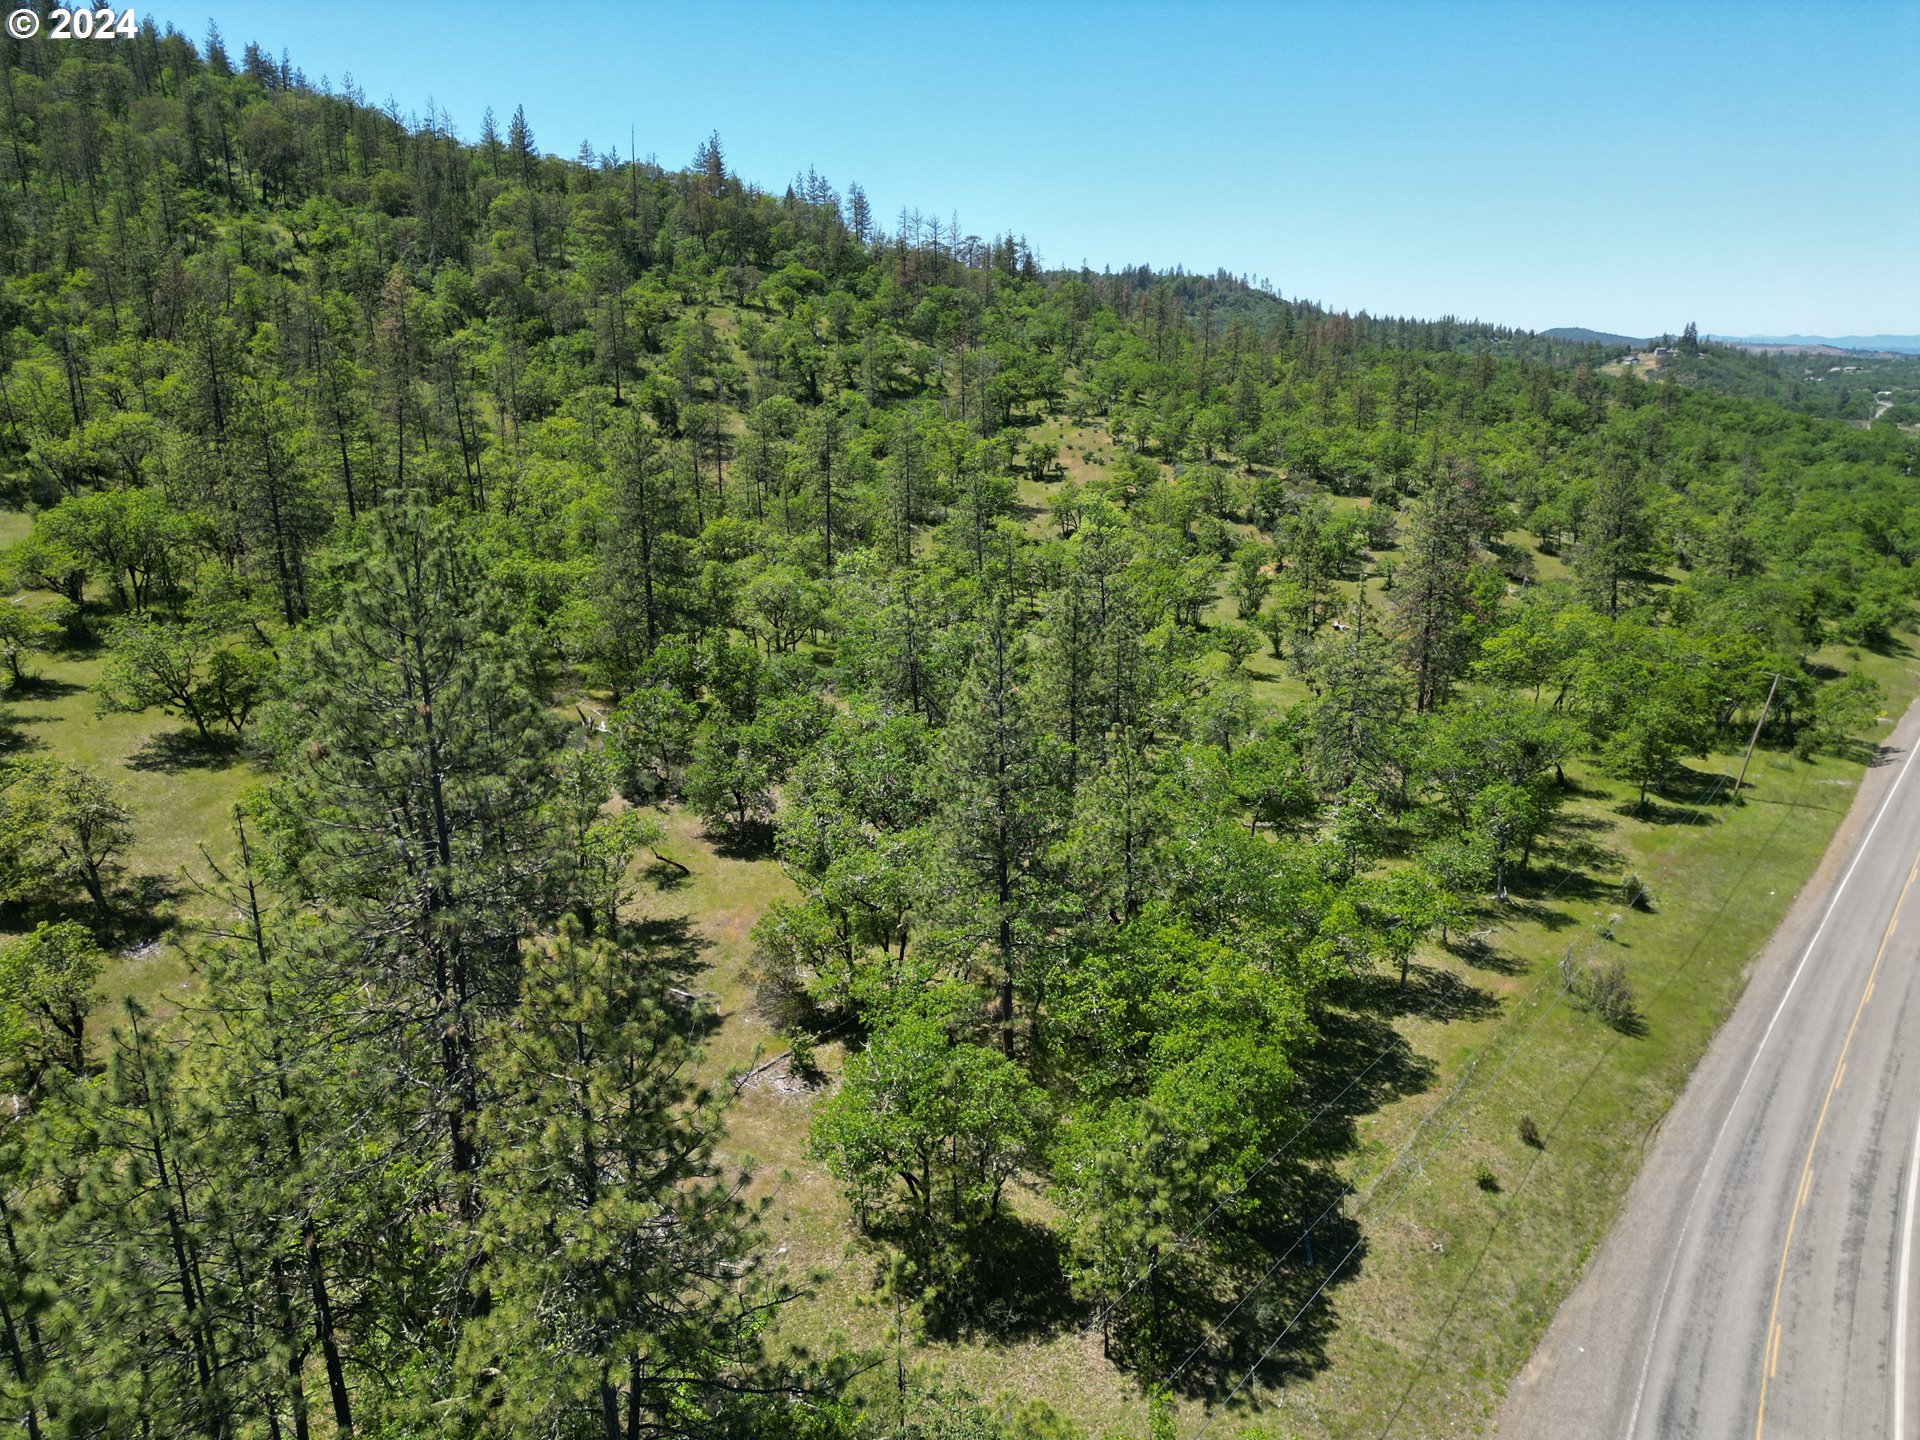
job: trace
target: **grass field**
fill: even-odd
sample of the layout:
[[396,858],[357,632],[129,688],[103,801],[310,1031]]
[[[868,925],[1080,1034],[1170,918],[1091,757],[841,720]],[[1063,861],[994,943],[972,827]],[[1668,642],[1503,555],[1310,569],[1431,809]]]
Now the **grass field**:
[[[1740,991],[1744,969],[1815,865],[1851,799],[1865,759],[1801,762],[1762,751],[1740,806],[1719,799],[1739,757],[1711,756],[1639,814],[1630,788],[1571,765],[1574,799],[1513,904],[1483,918],[1491,939],[1485,949],[1428,947],[1405,994],[1382,978],[1349,987],[1322,1018],[1323,1044],[1303,1068],[1306,1108],[1327,1107],[1317,1138],[1343,1151],[1337,1170],[1353,1193],[1331,1213],[1296,1217],[1314,1243],[1249,1292],[1220,1350],[1175,1377],[1175,1431],[1194,1436],[1220,1410],[1209,1434],[1308,1437],[1475,1435],[1605,1229],[1637,1167],[1641,1147]],[[98,661],[76,653],[40,662],[38,680],[6,697],[25,747],[94,766],[121,785],[137,825],[129,875],[160,895],[167,935],[121,954],[104,987],[164,1008],[191,983],[179,941],[210,903],[194,886],[230,848],[228,811],[258,772],[241,756],[197,749],[182,726],[157,714],[96,716],[89,689]],[[819,1276],[810,1294],[787,1311],[780,1334],[796,1343],[888,1346],[894,1313],[876,1301],[880,1256],[860,1241],[833,1183],[803,1152],[808,1123],[845,1059],[835,1042],[819,1048],[824,1085],[800,1085],[776,1062],[750,1076],[733,1107],[730,1152],[753,1160],[772,1244],[790,1272]],[[662,847],[688,874],[656,869],[637,906],[652,917],[687,917],[708,966],[699,983],[726,1017],[709,1056],[714,1072],[741,1072],[785,1049],[751,1007],[749,930],[770,901],[791,888],[775,860],[717,854],[687,814],[670,812]],[[1084,1313],[1065,1308],[1013,1339],[907,1337],[910,1366],[993,1398],[1041,1400],[1094,1435],[1146,1436],[1146,1402],[1136,1384],[1106,1363]],[[1616,1031],[1560,996],[1559,957],[1568,950],[1622,962],[1640,999],[1638,1032]],[[1915,666],[1901,656],[1823,654],[1836,669],[1864,665],[1900,707],[1915,693]],[[1305,692],[1264,646],[1247,663],[1256,698],[1283,707]],[[1620,903],[1621,880],[1641,875],[1653,899],[1645,912]],[[1030,1187],[1012,1197],[1016,1211],[1045,1220],[1046,1198]],[[1048,487],[1022,482],[1022,499],[1043,515]],[[1542,1145],[1522,1141],[1521,1116],[1532,1119]]]
[[152,911],[161,933],[132,937],[103,977],[103,992],[110,998],[129,993],[149,1008],[169,1009],[189,980],[178,927],[207,912],[212,902],[197,887],[212,878],[207,856],[222,864],[233,849],[231,808],[257,775],[255,768],[235,750],[197,745],[191,727],[157,713],[97,715],[90,688],[99,671],[98,659],[81,653],[35,658],[31,682],[6,693],[6,707],[22,752],[81,763],[112,781],[132,815],[135,844],[126,856],[123,886],[157,902]]

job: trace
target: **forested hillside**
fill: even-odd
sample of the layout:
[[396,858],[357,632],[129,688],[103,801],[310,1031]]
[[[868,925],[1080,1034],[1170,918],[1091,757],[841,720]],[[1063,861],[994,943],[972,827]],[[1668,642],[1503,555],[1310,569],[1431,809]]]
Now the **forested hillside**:
[[1677,341],[1666,337],[1673,350],[1652,374],[1664,383],[1676,383],[1730,397],[1766,399],[1793,411],[1861,423],[1912,424],[1920,415],[1920,356],[1849,353],[1770,353],[1700,340],[1691,324]]
[[[1360,1246],[1341,1206],[1365,1111],[1432,1080],[1393,1025],[1499,1012],[1502,998],[1459,977],[1539,975],[1597,1021],[1575,1033],[1592,1052],[1648,1023],[1622,965],[1562,936],[1503,952],[1502,926],[1553,928],[1562,896],[1632,912],[1667,900],[1627,862],[1640,846],[1746,822],[1700,758],[1759,738],[1770,777],[1853,774],[1904,656],[1920,539],[1920,441],[1691,388],[1602,376],[1570,345],[1489,328],[1335,314],[1221,277],[1046,272],[1019,238],[976,238],[916,212],[888,220],[817,175],[763,190],[731,173],[718,135],[683,169],[545,150],[520,112],[473,139],[308,84],[287,62],[152,30],[121,44],[0,44],[1,645],[11,681],[0,784],[0,1062],[13,1100],[0,1131],[0,1427],[36,1436],[961,1436],[1167,1433],[1198,1407],[1329,1368],[1337,1319],[1294,1326]],[[1135,1403],[1120,1420],[1076,1408],[1086,1374]],[[1065,1352],[1080,1370],[1022,1371],[966,1358]]]

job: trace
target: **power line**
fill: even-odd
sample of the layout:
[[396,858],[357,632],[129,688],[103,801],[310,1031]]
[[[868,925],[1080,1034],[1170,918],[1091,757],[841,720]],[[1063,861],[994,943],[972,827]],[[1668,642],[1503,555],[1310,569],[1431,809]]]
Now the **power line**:
[[[1715,924],[1739,892],[1740,883],[1750,874],[1760,857],[1787,822],[1784,813],[1750,856],[1738,879],[1706,919],[1689,950],[1652,993],[1655,999],[1666,994],[1689,970]],[[1454,1304],[1436,1327],[1421,1360],[1420,1367],[1411,1378],[1395,1410],[1380,1433],[1379,1440],[1389,1435],[1424,1373],[1429,1358],[1450,1323],[1462,1296],[1505,1221],[1504,1212],[1489,1232],[1479,1258],[1456,1293]],[[1621,1035],[1616,1033],[1596,1056],[1561,1105],[1555,1122],[1564,1117],[1603,1065],[1621,1043]],[[1544,1153],[1536,1150],[1513,1193],[1516,1197],[1525,1189]]]
[[[1367,1240],[1366,1226],[1357,1224],[1359,1236],[1329,1269],[1311,1295],[1299,1307],[1198,1430],[1193,1440],[1204,1437],[1331,1283]],[[1384,1185],[1430,1124],[1463,1090],[1482,1056],[1477,1056],[1451,1092],[1421,1122],[1395,1159],[1388,1163],[1360,1203],[1364,1205]],[[1568,984],[1557,984],[1555,996],[1512,1045],[1499,1069],[1480,1090],[1479,1099],[1489,1093],[1522,1052],[1527,1043],[1568,992]],[[1686,829],[1672,840],[1659,858],[1658,867],[1664,872],[1689,829],[1704,819],[1730,777],[1720,773],[1704,805],[1689,816]],[[1391,1212],[1410,1190],[1419,1166],[1400,1170],[1406,1178],[1382,1208],[1369,1217],[1376,1223]],[[1478,1099],[1464,1107],[1458,1119],[1434,1141],[1436,1148],[1462,1128]],[[1279,1267],[1275,1265],[1236,1302],[1235,1313]],[[1648,893],[1647,882],[1640,880],[1625,903],[1632,908]],[[1191,1355],[1166,1378],[1173,1379],[1194,1359]],[[1596,940],[1586,953],[1589,959],[1601,943]]]
[[[1331,1100],[1327,1101],[1276,1150],[1265,1157],[1259,1166],[1237,1187],[1215,1202],[1200,1219],[1169,1245],[1162,1248],[1160,1260],[1150,1262],[1146,1270],[1136,1275],[1077,1332],[1082,1339],[1105,1322],[1118,1307],[1152,1276],[1155,1266],[1163,1262],[1168,1254],[1184,1251],[1220,1213],[1243,1196],[1257,1179],[1286,1156],[1303,1137],[1387,1056],[1394,1053],[1404,1041],[1396,1031],[1393,1038]],[[1566,867],[1558,880],[1537,902],[1544,904],[1554,900],[1576,874],[1572,867]],[[1323,1211],[1303,1232],[1303,1239],[1327,1212]],[[1057,970],[1060,962],[1056,960],[1043,977],[1048,979]],[[1463,1082],[1478,1064],[1478,1057],[1462,1076]],[[1390,1170],[1401,1158],[1397,1154],[1386,1168]],[[1458,1085],[1441,1104],[1445,1105],[1458,1090]],[[1296,1240],[1286,1253],[1290,1254],[1300,1241]]]

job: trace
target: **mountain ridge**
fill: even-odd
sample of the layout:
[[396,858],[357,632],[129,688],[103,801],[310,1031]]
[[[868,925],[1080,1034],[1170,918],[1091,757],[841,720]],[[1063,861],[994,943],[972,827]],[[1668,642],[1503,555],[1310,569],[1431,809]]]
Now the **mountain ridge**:
[[1539,332],[1542,336],[1579,343],[1591,343],[1609,347],[1643,347],[1651,342],[1646,340],[1578,326],[1560,326]]
[[1920,334],[1895,334],[1823,336],[1798,334],[1733,336],[1714,334],[1704,338],[1720,343],[1737,345],[1816,349],[1825,348],[1846,351],[1904,353],[1920,354]]

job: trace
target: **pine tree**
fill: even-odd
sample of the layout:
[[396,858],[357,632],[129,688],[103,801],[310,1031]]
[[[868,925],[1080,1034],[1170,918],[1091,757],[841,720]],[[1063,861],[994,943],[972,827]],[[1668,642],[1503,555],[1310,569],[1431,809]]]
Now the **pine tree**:
[[756,1234],[738,1193],[746,1177],[723,1174],[715,1154],[722,1114],[713,1093],[696,1080],[697,1039],[708,1022],[675,993],[666,960],[604,936],[589,939],[570,917],[553,938],[530,943],[516,1017],[492,1039],[497,1092],[484,1117],[484,1264],[477,1280],[491,1299],[488,1315],[468,1328],[463,1352],[483,1434],[625,1437],[670,1432],[724,1394],[758,1358],[758,1337],[782,1293],[753,1284]]
[[609,485],[609,521],[600,550],[601,649],[607,676],[618,692],[635,685],[647,658],[670,636],[692,628],[694,557],[691,540],[694,522],[681,480],[650,423],[634,412],[619,435]]
[[[304,654],[291,733],[302,737],[286,758],[298,775],[287,801],[305,816],[304,882],[345,937],[335,956],[341,989],[366,988],[356,1028],[387,1046],[396,1093],[446,1129],[442,1163],[454,1178],[454,1208],[471,1217],[478,1155],[472,1126],[484,1091],[477,1046],[480,1032],[512,1006],[518,982],[520,934],[556,903],[544,890],[556,860],[549,806],[559,729],[539,703],[536,676],[493,610],[473,545],[444,517],[397,497],[378,516],[338,617]],[[418,1125],[401,1123],[400,1132],[417,1137]]]
[[1400,565],[1394,573],[1392,600],[1403,656],[1413,680],[1413,702],[1417,712],[1429,711],[1443,699],[1471,657],[1469,574],[1483,524],[1477,480],[1469,466],[1450,461],[1409,511]]
[[348,1232],[379,1233],[364,1191],[327,1182],[328,1171],[351,1164],[342,1120],[379,1114],[377,1097],[354,1093],[352,1079],[366,1059],[342,1032],[342,1006],[308,952],[286,941],[284,921],[271,916],[259,882],[245,820],[238,819],[239,870],[222,895],[232,922],[216,928],[197,960],[206,1000],[193,1011],[191,1078],[213,1118],[218,1144],[214,1158],[227,1199],[228,1231],[252,1246],[264,1281],[253,1298],[267,1336],[255,1401],[271,1417],[285,1403],[297,1440],[309,1434],[306,1371],[317,1349],[336,1431],[345,1436],[353,1431],[353,1407],[338,1328],[337,1255]]
[[42,1423],[45,1412],[43,1389],[50,1368],[63,1368],[64,1355],[49,1345],[48,1322],[58,1297],[57,1284],[43,1271],[34,1253],[46,1229],[58,1216],[57,1202],[49,1212],[42,1194],[39,1214],[27,1213],[44,1170],[45,1127],[30,1113],[13,1116],[0,1127],[0,1344],[4,1344],[4,1366],[0,1366],[0,1403],[19,1419],[27,1440],[39,1440],[49,1432]]
[[109,1433],[198,1435],[223,1440],[234,1432],[233,1375],[242,1310],[214,1253],[220,1228],[219,1195],[206,1184],[207,1151],[198,1116],[178,1092],[178,1054],[153,1036],[150,1018],[130,998],[109,1043],[106,1074],[77,1096],[77,1112],[63,1150],[76,1171],[65,1181],[75,1198],[61,1219],[54,1245],[79,1283],[66,1293],[55,1323],[69,1332],[72,1363],[63,1370],[49,1399],[67,1409],[109,1416]]
[[235,429],[235,444],[228,469],[229,503],[248,566],[265,571],[274,587],[284,621],[292,626],[307,614],[306,557],[325,531],[328,520],[294,444],[295,416],[286,384],[259,373],[251,367],[240,386]]
[[490,166],[497,174],[502,150],[502,142],[495,114],[491,106],[487,106],[483,112],[479,142],[482,152],[487,156]]
[[855,181],[849,185],[847,196],[847,222],[856,239],[865,243],[873,230],[873,217],[869,200],[864,189]]
[[1651,562],[1654,540],[1647,485],[1636,461],[1626,455],[1610,458],[1594,479],[1580,535],[1572,557],[1573,570],[1584,597],[1595,608],[1615,617],[1633,599],[1638,576]]
[[1025,645],[1002,610],[985,625],[944,734],[937,766],[945,803],[934,827],[944,838],[953,879],[951,923],[963,943],[981,946],[990,953],[997,993],[992,1008],[1005,1054],[1012,1056],[1015,1040],[1015,995],[1021,955],[1029,945],[1040,908],[1041,867],[1057,822],[1054,792],[1058,758],[1030,714],[1025,695]]
[[1307,678],[1316,694],[1306,707],[1304,732],[1309,769],[1323,796],[1339,795],[1357,784],[1377,794],[1384,791],[1399,755],[1401,722],[1410,689],[1388,641],[1375,630],[1363,604],[1353,609],[1352,629],[1315,644],[1308,662]]
[[535,148],[533,133],[525,115],[523,106],[517,105],[509,125],[507,148],[522,183],[530,184],[532,179],[532,164],[538,152]]

